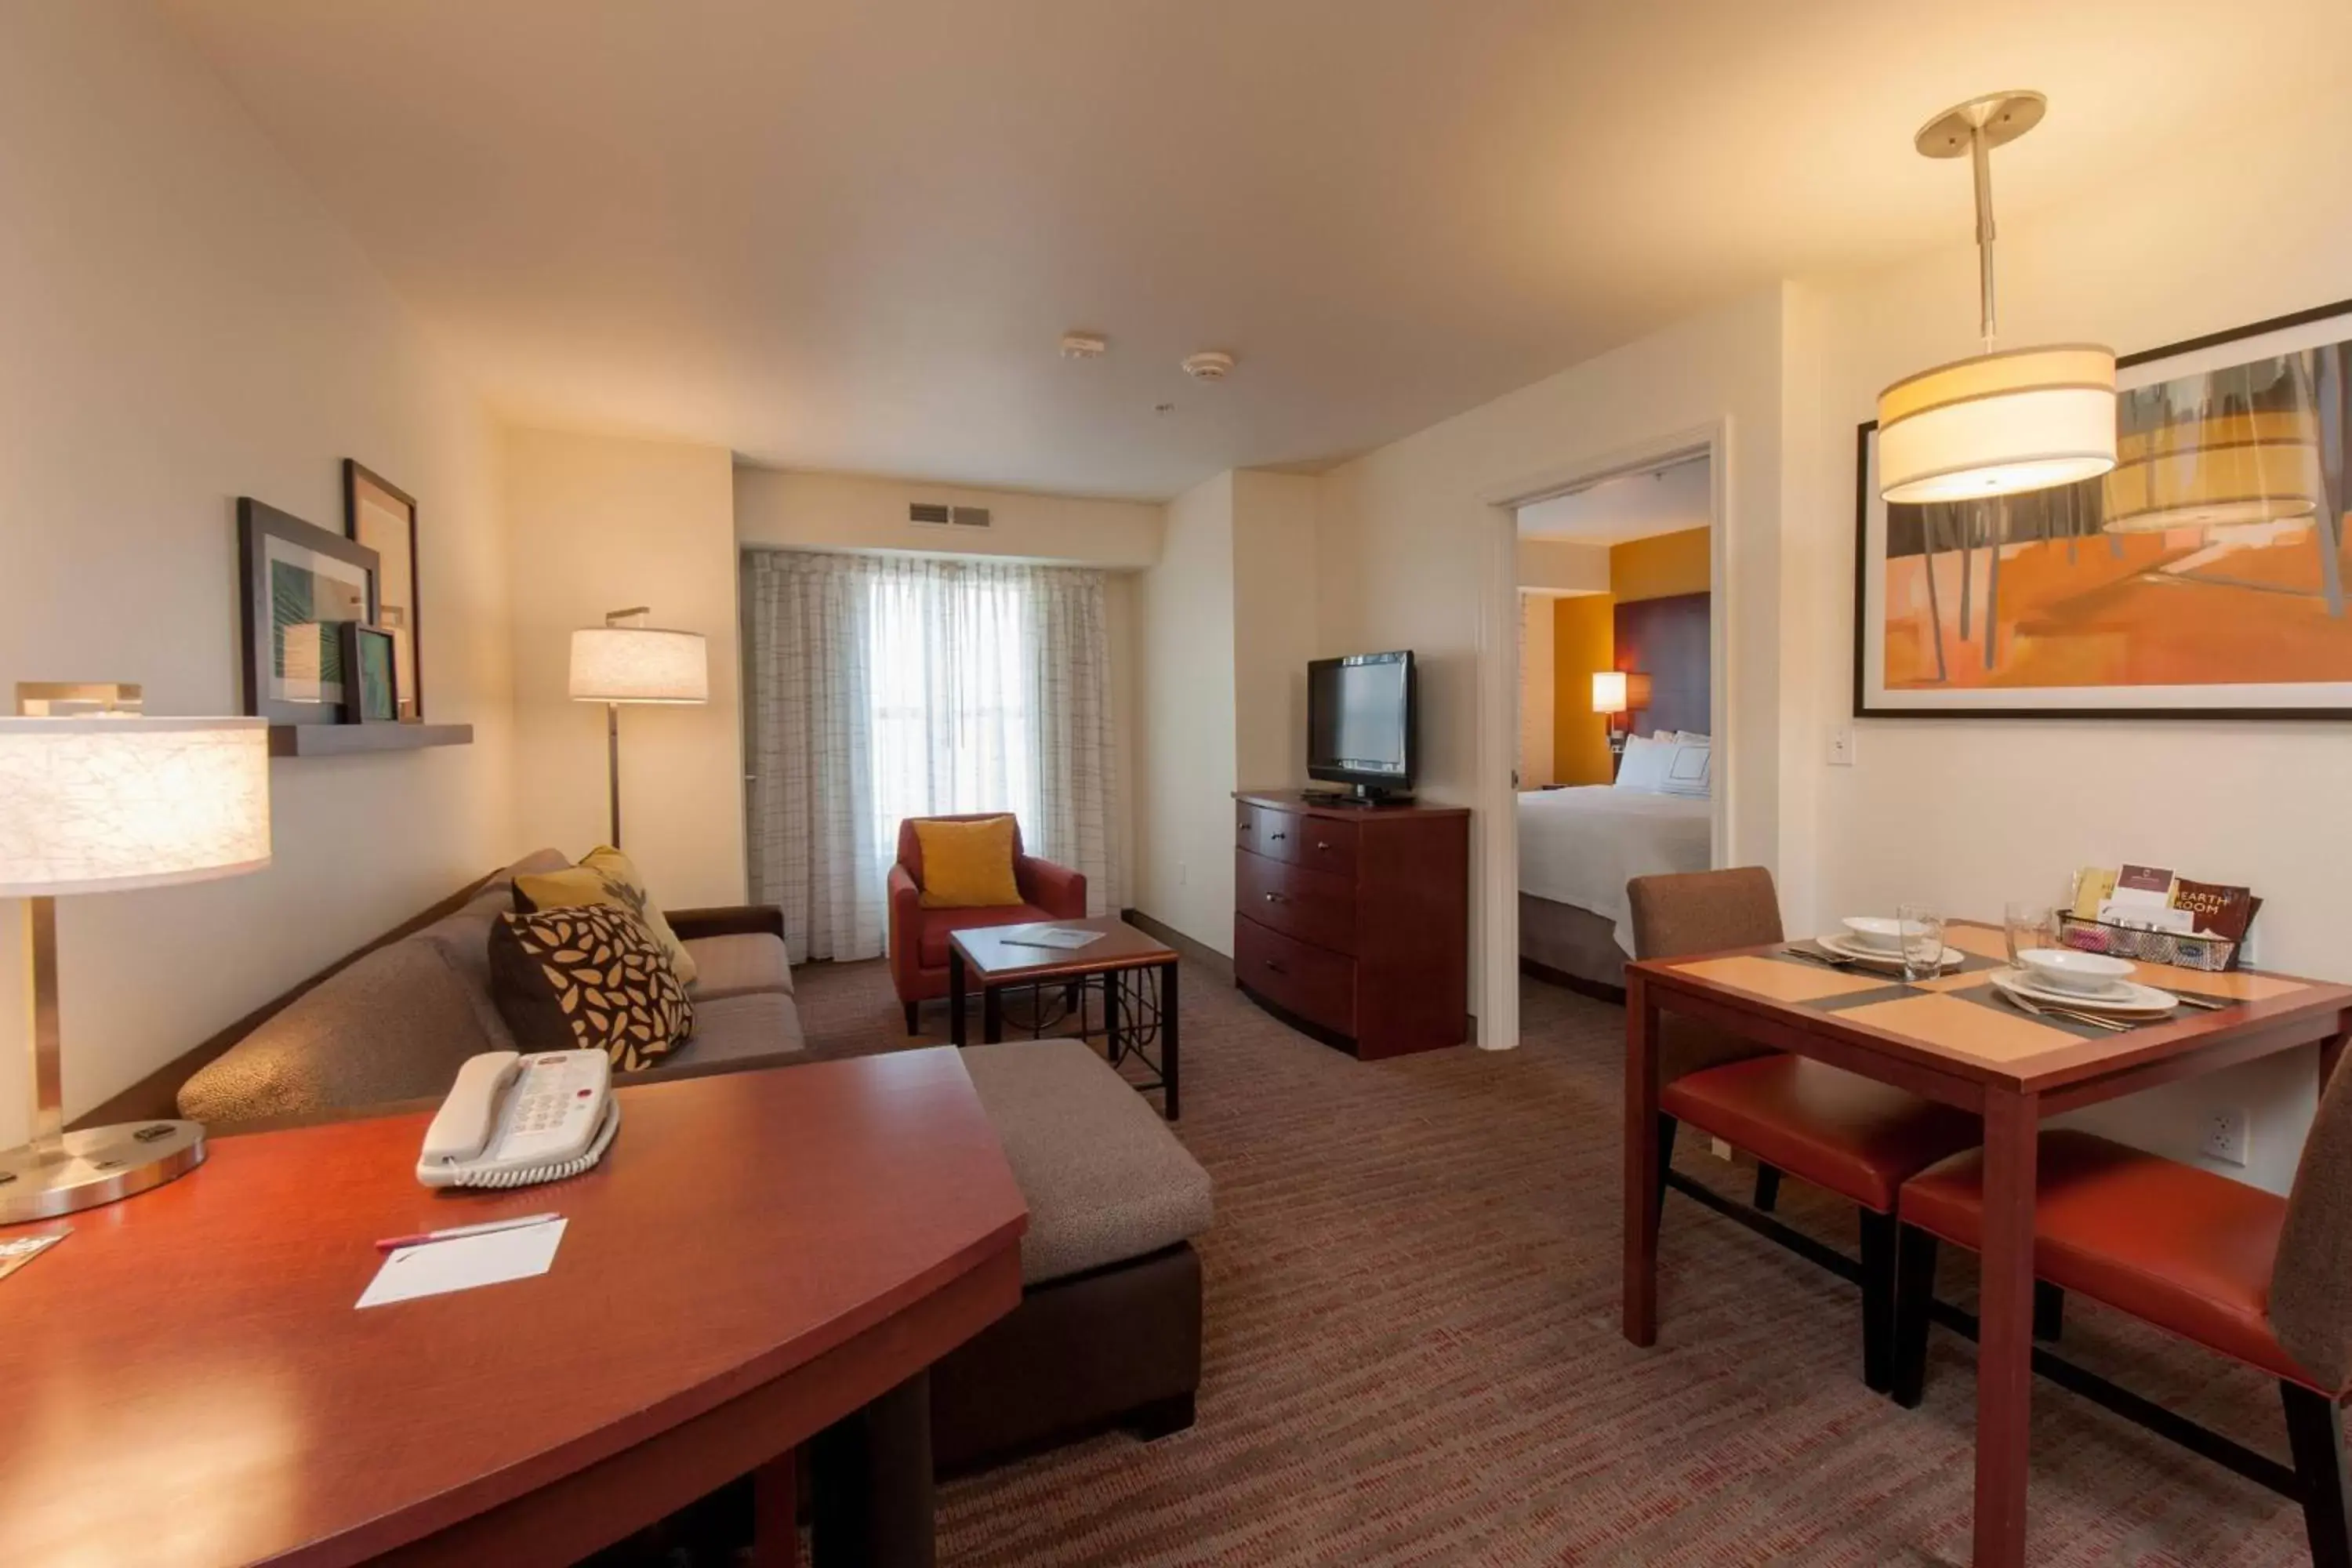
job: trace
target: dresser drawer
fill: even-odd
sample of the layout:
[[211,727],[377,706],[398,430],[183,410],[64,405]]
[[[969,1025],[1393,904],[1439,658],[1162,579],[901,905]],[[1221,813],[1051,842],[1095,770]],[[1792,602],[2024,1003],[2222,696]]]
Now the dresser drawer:
[[1343,953],[1353,953],[1355,944],[1354,889],[1353,880],[1245,850],[1236,854],[1236,912],[1287,936]]
[[1345,877],[1354,876],[1357,861],[1358,829],[1354,824],[1249,804],[1237,805],[1236,847],[1267,857]]
[[1298,1016],[1342,1035],[1355,1034],[1355,960],[1291,939],[1244,914],[1235,921],[1235,965],[1237,981],[1252,991]]

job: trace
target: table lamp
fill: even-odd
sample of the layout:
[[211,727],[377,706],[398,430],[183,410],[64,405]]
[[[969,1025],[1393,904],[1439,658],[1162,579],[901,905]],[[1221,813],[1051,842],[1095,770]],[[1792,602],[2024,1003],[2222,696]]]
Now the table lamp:
[[26,900],[33,1095],[32,1142],[0,1153],[0,1225],[49,1217],[110,1203],[162,1184],[203,1163],[204,1131],[196,1122],[165,1120],[65,1132],[63,1128],[60,1017],[55,900],[58,896],[163,887],[258,870],[270,863],[268,723],[260,718],[165,718],[137,715],[137,687],[21,685],[16,717],[0,718],[0,896]]
[[604,702],[607,709],[608,774],[610,812],[609,843],[617,849],[621,842],[617,713],[622,704],[700,704],[709,701],[707,644],[701,634],[650,627],[643,624],[650,610],[641,606],[607,613],[604,627],[579,629],[572,634],[569,689],[572,700]]
[[1628,731],[1620,728],[1620,717],[1649,706],[1652,696],[1650,677],[1644,673],[1622,671],[1598,671],[1591,676],[1592,711],[1608,716],[1609,749],[1613,756],[1622,756]]

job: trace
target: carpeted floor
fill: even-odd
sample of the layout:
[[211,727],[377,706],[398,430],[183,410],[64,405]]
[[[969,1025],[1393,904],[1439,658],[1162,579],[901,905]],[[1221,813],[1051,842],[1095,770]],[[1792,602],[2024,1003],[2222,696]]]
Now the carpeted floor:
[[[1532,981],[1526,987],[1524,1047],[1501,1054],[1465,1049],[1362,1065],[1278,1026],[1208,973],[1188,968],[1183,1001],[1185,1142],[1216,1181],[1217,1223],[1201,1244],[1207,1280],[1206,1371],[1196,1428],[1150,1445],[1109,1436],[951,1485],[941,1495],[940,1559],[956,1568],[1066,1568],[1108,1564],[1964,1563],[1969,1556],[1973,1399],[1972,1346],[1937,1332],[1926,1407],[1906,1413],[1862,1386],[1855,1289],[1675,1194],[1664,1214],[1660,1346],[1637,1352],[1618,1334],[1621,1011]],[[2035,1563],[2270,1564],[2308,1561],[2294,1506],[2045,1384],[2036,1384],[2032,1545]],[[2099,1310],[2070,1302],[2066,1353],[2283,1458],[2284,1436],[2273,1384]],[[798,971],[803,1021],[817,1039],[898,1037],[898,1010],[879,963]],[[1852,1212],[1790,1184],[1783,1213],[1850,1249]],[[1744,1194],[1746,1173],[1698,1150],[1677,1163]],[[1943,1289],[1965,1300],[1971,1265],[1956,1259]]]

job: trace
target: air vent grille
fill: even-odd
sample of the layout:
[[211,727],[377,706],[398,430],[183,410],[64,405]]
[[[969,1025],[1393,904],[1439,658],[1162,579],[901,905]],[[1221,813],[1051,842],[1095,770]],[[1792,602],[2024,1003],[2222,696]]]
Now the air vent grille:
[[951,524],[951,509],[947,505],[936,503],[910,503],[908,511],[909,522],[917,525],[943,527]]
[[955,527],[987,528],[991,526],[991,512],[987,508],[961,506],[951,508],[951,522]]

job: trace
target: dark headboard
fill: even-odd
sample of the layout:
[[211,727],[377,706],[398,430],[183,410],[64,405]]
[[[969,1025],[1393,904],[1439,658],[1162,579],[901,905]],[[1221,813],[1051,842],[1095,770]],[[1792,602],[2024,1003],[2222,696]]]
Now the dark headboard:
[[1681,730],[1712,734],[1710,662],[1710,594],[1701,593],[1619,603],[1613,608],[1614,668],[1647,674],[1651,679],[1651,705],[1631,715],[1634,732],[1646,734],[1660,730]]

